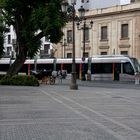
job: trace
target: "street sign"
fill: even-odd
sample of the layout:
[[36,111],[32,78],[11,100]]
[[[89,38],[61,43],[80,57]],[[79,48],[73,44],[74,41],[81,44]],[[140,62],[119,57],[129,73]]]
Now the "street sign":
[[82,57],[82,61],[85,61],[85,57]]

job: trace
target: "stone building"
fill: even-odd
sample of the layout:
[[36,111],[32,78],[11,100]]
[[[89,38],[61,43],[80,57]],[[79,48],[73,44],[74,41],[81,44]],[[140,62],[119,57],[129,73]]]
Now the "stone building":
[[[112,7],[106,8],[102,8],[98,9],[90,10],[86,12],[86,23],[87,27],[85,33],[85,56],[87,57],[91,57],[95,55],[110,55],[114,54],[117,55],[122,54],[127,55],[138,58],[140,61],[140,6],[140,0],[131,0],[131,3],[126,5],[117,5]],[[57,48],[56,57],[72,57],[72,39],[73,41],[72,32],[72,25],[70,21],[63,30],[64,31],[64,35],[62,41],[54,46]],[[83,29],[79,30],[77,29],[77,25],[75,23],[75,48],[76,54],[75,52],[76,57],[81,57],[82,59],[83,53]],[[93,21],[93,25],[91,29],[88,28],[90,24],[90,21]],[[83,25],[81,24],[81,29]]]

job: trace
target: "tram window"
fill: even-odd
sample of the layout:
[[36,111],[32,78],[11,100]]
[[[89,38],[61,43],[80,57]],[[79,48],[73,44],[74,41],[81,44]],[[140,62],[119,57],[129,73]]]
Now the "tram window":
[[131,58],[132,61],[136,70],[136,72],[140,72],[140,66],[137,59],[135,58]]
[[72,69],[72,65],[68,64],[64,64],[63,67],[64,70],[67,70],[67,73],[71,73]]
[[123,72],[127,74],[133,75],[134,73],[134,71],[132,65],[128,62],[124,64],[123,68]]
[[99,64],[95,63],[97,64],[93,64],[93,73],[99,73],[97,74],[102,73],[112,73],[112,64],[110,63],[97,63]]
[[121,64],[119,63],[115,63],[115,71],[119,72],[120,74],[121,72]]
[[104,64],[103,67],[103,73],[112,73],[112,64]]

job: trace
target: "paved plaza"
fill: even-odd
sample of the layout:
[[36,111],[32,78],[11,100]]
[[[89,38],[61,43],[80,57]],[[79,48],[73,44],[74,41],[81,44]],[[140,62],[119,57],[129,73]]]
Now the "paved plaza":
[[56,85],[43,85],[43,84],[38,87],[12,86],[0,86],[0,140],[140,140],[140,85],[135,85],[134,83],[106,82],[96,82],[78,81],[79,89],[77,90],[70,90],[69,85],[70,80],[63,80],[62,83],[56,83]]

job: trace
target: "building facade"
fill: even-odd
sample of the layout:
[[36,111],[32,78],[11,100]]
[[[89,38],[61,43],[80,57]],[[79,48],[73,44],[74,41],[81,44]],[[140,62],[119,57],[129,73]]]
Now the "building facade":
[[[85,32],[85,57],[91,57],[95,55],[116,54],[126,54],[136,58],[140,59],[140,26],[139,28],[140,20],[140,0],[130,0],[132,1],[126,0],[107,0],[105,4],[102,3],[102,0],[79,0],[76,6],[76,10],[80,7],[81,3],[82,5],[89,9],[86,13],[86,23],[89,28],[90,21],[93,21],[93,25],[91,29],[87,29]],[[52,44],[46,37],[42,38],[41,50],[37,57],[42,58],[46,58],[50,56],[52,52],[55,53],[55,57],[63,58],[66,57],[72,57],[72,24],[69,22],[63,30],[64,34],[63,38],[60,43],[56,44]],[[16,44],[16,35],[12,26],[10,26],[9,31],[6,35],[4,46],[5,50],[5,57],[16,57],[16,53],[18,53],[18,48]],[[83,30],[78,30],[76,25],[75,27],[75,41],[76,47],[75,49],[76,53],[76,57],[83,57]],[[110,1],[114,1],[111,4]],[[114,4],[116,6],[110,6]],[[83,25],[80,25],[82,29]]]
[[[16,58],[16,56],[18,52],[18,46],[16,40],[16,36],[13,26],[8,27],[9,29],[9,31],[5,34],[4,47],[4,57],[9,58]],[[51,57],[49,56],[53,53],[51,52],[55,52],[55,49],[54,49],[52,44],[48,38],[44,37],[41,40],[42,44],[41,42],[41,49],[39,53],[36,57],[39,58],[44,58]]]
[[14,57],[16,54],[15,55],[16,49],[16,35],[14,31],[13,26],[11,26],[6,28],[9,28],[9,31],[5,34],[4,47],[5,56],[3,57],[12,57],[10,56]]
[[[90,28],[89,30],[87,26],[87,30],[85,33],[85,56],[87,57],[91,57],[95,55],[110,55],[114,54],[117,55],[122,54],[127,55],[138,58],[140,61],[140,25],[139,27],[140,21],[140,0],[134,1],[130,3],[132,4],[122,5],[117,5],[112,7],[90,10],[86,12],[86,24],[89,25],[90,21],[93,21],[93,25],[91,29]],[[56,57],[72,57],[72,26],[71,22],[70,24],[69,22],[63,30],[64,32],[64,36],[61,42],[55,46],[57,49]],[[75,27],[75,45],[76,57],[81,57],[82,59],[83,53],[83,30],[78,30],[76,24]]]

